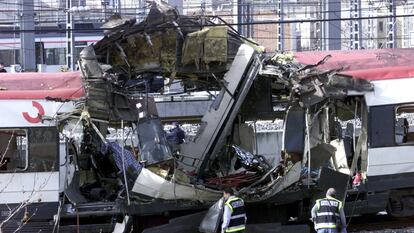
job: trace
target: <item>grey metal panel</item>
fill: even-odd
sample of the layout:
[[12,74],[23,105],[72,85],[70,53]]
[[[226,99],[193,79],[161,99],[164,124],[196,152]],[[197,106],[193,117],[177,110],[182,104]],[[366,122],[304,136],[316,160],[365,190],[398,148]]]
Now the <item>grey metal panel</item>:
[[220,220],[222,219],[224,203],[223,202],[223,198],[222,198],[216,202],[213,206],[211,206],[205,215],[200,224],[199,230],[200,232],[211,233],[215,233],[217,232],[219,228]]
[[[377,213],[386,209],[389,199],[389,192],[385,192],[381,193],[375,192],[376,193],[366,195],[366,199],[360,200],[352,200],[348,202],[346,202],[344,207],[345,215],[348,216],[362,214],[368,214]],[[365,195],[361,193],[360,192],[359,196],[362,197]]]
[[[17,211],[16,215],[11,218],[4,227],[10,227],[10,229],[14,228],[12,232],[19,226],[15,223],[21,223],[26,211],[31,215],[36,212],[32,217],[28,223],[40,222],[42,220],[49,220],[53,219],[53,215],[57,213],[59,202],[45,202],[43,203],[32,203],[28,205],[28,206]],[[0,221],[4,221],[9,215],[10,211],[22,204],[20,202],[15,204],[0,204]],[[3,228],[2,227],[3,232],[10,232]],[[42,232],[48,232],[47,230]]]
[[202,100],[198,101],[184,101],[180,102],[176,101],[172,102],[157,102],[156,105],[157,110],[160,118],[175,118],[192,116],[193,117],[203,116],[205,114],[212,102],[211,100]]
[[369,191],[381,191],[395,189],[407,188],[414,187],[414,173],[401,173],[397,174],[389,175],[371,176],[368,176],[369,181],[367,185]]
[[291,153],[297,153],[302,154],[304,150],[305,134],[305,111],[301,108],[290,108],[287,113],[285,122],[284,139],[284,148],[286,152]]
[[320,173],[319,185],[318,188],[323,191],[322,192],[319,197],[324,197],[327,190],[327,189],[331,188],[335,188],[335,189],[337,193],[337,198],[340,200],[344,198],[349,178],[349,175],[344,174],[325,167],[322,167]]
[[370,107],[369,112],[369,147],[373,148],[374,147],[380,147],[395,146],[395,136],[394,132],[395,124],[395,116],[394,105],[388,105],[382,106]]
[[181,154],[185,156],[183,159],[183,164],[192,164],[195,162],[193,169],[189,165],[186,169],[190,170],[197,169],[201,166],[203,160],[212,147],[215,143],[215,139],[221,134],[223,134],[222,129],[224,125],[229,124],[228,118],[236,101],[234,97],[240,89],[239,85],[243,81],[244,75],[249,66],[251,60],[255,53],[254,49],[247,45],[241,45],[229,71],[225,75],[224,80],[227,90],[224,94],[218,110],[210,108],[201,120],[207,124],[205,129],[195,138],[197,140],[186,143],[181,146]]

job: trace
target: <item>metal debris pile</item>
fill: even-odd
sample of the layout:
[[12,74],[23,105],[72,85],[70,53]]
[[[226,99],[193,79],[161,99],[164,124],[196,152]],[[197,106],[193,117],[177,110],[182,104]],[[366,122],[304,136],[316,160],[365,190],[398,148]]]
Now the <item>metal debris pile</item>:
[[[67,168],[74,171],[68,183],[67,197],[75,203],[84,202],[88,199],[103,201],[125,200],[132,201],[166,201],[179,199],[193,201],[213,201],[220,197],[222,187],[232,187],[249,202],[276,201],[281,193],[298,192],[299,186],[316,184],[319,178],[314,170],[332,158],[339,147],[331,141],[341,136],[334,133],[337,120],[330,116],[338,116],[343,122],[357,113],[345,113],[357,103],[356,99],[347,99],[347,91],[369,91],[373,88],[369,82],[340,75],[341,69],[322,70],[318,68],[330,59],[328,55],[316,64],[304,65],[297,62],[291,54],[278,54],[270,56],[254,43],[239,35],[223,22],[219,25],[214,24],[212,18],[180,16],[174,8],[163,3],[154,1],[146,20],[137,24],[133,19],[115,18],[104,26],[107,30],[105,37],[95,45],[83,49],[79,63],[84,81],[86,97],[78,101],[78,110],[70,117],[78,120],[61,119],[69,128],[67,132],[81,132],[82,136],[66,135],[77,150]],[[195,133],[186,137],[184,143],[176,145],[168,141],[166,135],[173,126],[162,126],[152,94],[162,95],[165,87],[179,82],[185,92],[207,91],[213,95],[214,101],[197,126],[188,127]],[[285,146],[275,149],[273,157],[266,157],[256,153],[258,144],[252,145],[252,140],[258,132],[272,134],[284,129]],[[347,167],[337,159],[331,166],[338,170]],[[322,154],[316,158],[304,155],[311,153]],[[308,132],[307,136],[296,132]],[[273,123],[259,123],[267,120]]]

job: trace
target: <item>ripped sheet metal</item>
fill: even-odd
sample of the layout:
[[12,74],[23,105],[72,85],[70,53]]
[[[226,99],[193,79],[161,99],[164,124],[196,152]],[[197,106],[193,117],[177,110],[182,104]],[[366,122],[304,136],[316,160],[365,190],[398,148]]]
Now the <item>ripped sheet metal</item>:
[[319,70],[323,70],[342,69],[339,74],[359,79],[374,81],[375,80],[396,79],[414,76],[414,61],[412,57],[414,50],[413,48],[409,49],[408,48],[400,49],[382,49],[364,50],[342,51],[316,51],[295,53],[294,57],[300,64],[314,64],[329,54],[331,58],[321,65],[316,68]]
[[134,185],[132,190],[133,192],[159,199],[170,200],[175,200],[180,199],[187,200],[191,200],[212,201],[217,200],[221,197],[222,193],[214,190],[210,190],[203,188],[197,187],[189,184],[187,185],[175,182],[169,181],[159,176],[147,169],[143,168],[140,173]]
[[280,192],[300,181],[300,178],[302,166],[302,162],[297,162],[290,168],[286,175],[276,180],[270,185],[265,186],[260,189],[256,189],[246,190],[245,193],[247,194],[245,197],[246,202],[254,203],[255,202],[261,202],[265,201],[269,202],[277,198]]

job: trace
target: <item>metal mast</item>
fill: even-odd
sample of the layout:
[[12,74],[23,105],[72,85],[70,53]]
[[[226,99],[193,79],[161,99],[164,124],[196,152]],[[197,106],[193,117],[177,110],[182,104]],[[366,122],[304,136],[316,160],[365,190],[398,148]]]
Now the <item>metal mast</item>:
[[387,48],[396,48],[397,46],[395,35],[396,35],[396,1],[394,0],[388,0],[388,14],[389,16],[387,26]]
[[75,68],[74,59],[74,31],[74,26],[72,8],[72,0],[66,0],[66,63],[68,70],[72,70],[72,72]]
[[361,1],[359,0],[351,0],[350,3],[350,18],[354,18],[355,19],[351,21],[350,30],[350,48],[358,50],[361,46],[361,19],[360,21],[361,13]]
[[284,20],[284,0],[278,0],[277,3],[277,14],[279,21],[279,22],[277,25],[277,29],[278,45],[277,47],[279,51],[283,51],[284,49],[284,28],[282,23]]
[[36,66],[35,43],[35,35],[34,28],[35,30],[34,21],[34,0],[21,0],[20,24],[21,33],[20,34],[20,41],[21,45],[20,54],[20,62],[22,67],[24,71],[36,71]]

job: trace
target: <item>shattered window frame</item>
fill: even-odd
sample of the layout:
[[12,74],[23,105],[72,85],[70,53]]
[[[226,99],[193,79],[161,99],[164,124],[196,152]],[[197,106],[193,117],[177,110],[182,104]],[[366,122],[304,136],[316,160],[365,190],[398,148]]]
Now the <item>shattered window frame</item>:
[[[28,144],[27,142],[29,137],[27,128],[0,128],[0,133],[6,132],[7,134],[11,133],[11,135],[17,133],[14,137],[16,138],[15,144],[16,142],[16,151],[20,154],[16,156],[13,153],[12,158],[7,157],[6,153],[7,153],[10,148],[13,139],[10,137],[6,142],[5,148],[0,148],[2,149],[1,154],[1,161],[2,163],[0,169],[0,173],[21,172],[27,171],[29,167]],[[16,166],[12,168],[8,168],[8,164],[11,162],[6,160],[7,158],[11,159],[19,158],[22,159],[22,163],[20,164],[25,164],[24,165],[23,169],[16,165]],[[24,156],[24,160],[23,160],[23,156],[21,156],[20,151],[21,151],[24,150],[25,152]],[[25,135],[18,135],[19,131],[24,132]],[[16,139],[18,138],[19,137],[25,137],[25,139],[21,140]],[[25,144],[25,148],[21,147]]]
[[[394,132],[395,144],[400,146],[409,145],[414,145],[414,131],[410,132],[410,129],[414,128],[412,124],[410,128],[410,119],[412,121],[414,114],[414,103],[409,103],[411,104],[400,104],[395,106],[395,110],[394,127],[395,128]],[[401,109],[407,110],[410,112],[405,112],[399,113],[400,108]]]

